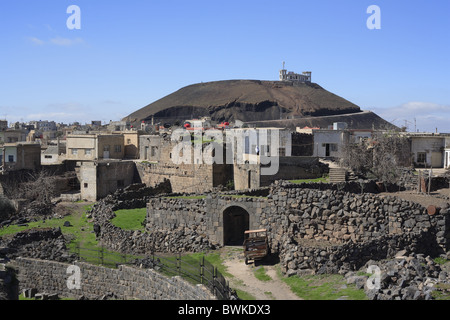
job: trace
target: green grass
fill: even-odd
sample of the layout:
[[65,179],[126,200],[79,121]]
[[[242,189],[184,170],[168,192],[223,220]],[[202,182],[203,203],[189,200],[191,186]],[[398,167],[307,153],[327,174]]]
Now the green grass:
[[[61,228],[62,233],[69,236],[71,238],[78,238],[82,237],[82,233],[84,234],[90,230],[93,230],[93,226],[88,223],[85,215],[80,215],[72,214],[59,219],[48,219],[44,221],[42,220],[28,223],[27,226],[22,226],[12,225],[5,228],[0,229],[0,236],[14,235],[19,232],[35,228],[39,229],[52,228]],[[90,209],[90,205],[83,206],[83,211],[85,212]],[[72,225],[69,227],[64,227],[64,224],[67,220]]]
[[433,261],[438,264],[441,265],[443,265],[448,262],[448,260],[444,258],[440,257],[438,257],[433,260]]
[[[38,299],[34,298],[27,298],[22,294],[20,294],[19,297],[19,301],[38,301]],[[63,297],[58,297],[58,300],[62,301],[69,300],[71,301],[75,299],[71,298]]]
[[348,300],[367,300],[367,297],[363,290],[356,289],[354,285],[347,285],[342,275],[315,275],[313,276],[302,276],[282,277],[282,279],[291,289],[296,295],[305,300],[335,300],[341,298]]
[[439,283],[434,286],[434,288],[437,290],[433,290],[431,294],[434,299],[437,300],[450,300],[450,284],[444,283]]
[[238,296],[241,300],[256,300],[256,297],[255,297],[249,293],[240,289],[235,289],[236,292]]
[[224,194],[221,196],[225,196],[235,198],[254,198],[267,199],[267,197],[263,196],[257,196],[241,195],[228,195]]
[[138,209],[120,210],[115,211],[116,217],[110,221],[115,226],[125,230],[137,230],[144,231],[145,227],[142,224],[146,218],[147,210],[146,208],[142,208]]
[[204,199],[207,197],[204,195],[199,195],[197,196],[181,196],[165,197],[168,199]]
[[[86,205],[77,210],[73,211],[68,215],[60,219],[50,219],[27,223],[29,225],[20,227],[15,225],[0,229],[0,236],[4,236],[13,235],[19,232],[31,229],[60,228],[64,236],[68,241],[68,248],[71,253],[81,254],[80,255],[83,260],[97,265],[103,256],[104,265],[115,267],[117,263],[123,262],[123,256],[117,253],[108,250],[104,250],[99,246],[94,232],[93,231],[93,224],[89,222],[85,213],[91,208],[91,205]],[[69,221],[71,226],[68,227],[64,227],[64,222]]]
[[271,281],[272,279],[268,274],[267,276],[266,272],[265,268],[261,266],[262,267],[259,267],[254,270],[254,274],[257,279],[264,282]]
[[[170,277],[179,275],[190,282],[196,284],[200,273],[200,265],[204,257],[206,266],[210,264],[214,267],[226,278],[230,276],[227,272],[219,253],[215,252],[202,252],[198,253],[194,253],[183,255],[181,257],[181,262],[178,260],[180,256],[171,256],[159,257],[162,267],[159,271],[166,276]],[[207,279],[212,280],[213,271],[210,265],[207,272],[206,270],[204,274],[206,280]],[[181,269],[179,270],[175,269],[181,264]]]
[[314,179],[303,179],[293,180],[289,180],[290,182],[295,184],[308,183],[318,183],[322,182],[323,183],[327,183],[328,181],[328,175],[327,177],[323,177]]

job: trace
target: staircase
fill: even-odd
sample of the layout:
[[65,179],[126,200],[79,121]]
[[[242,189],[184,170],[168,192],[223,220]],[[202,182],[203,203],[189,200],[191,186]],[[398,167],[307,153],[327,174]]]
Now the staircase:
[[342,168],[331,168],[333,167],[329,168],[329,182],[331,183],[335,183],[346,182],[347,173],[346,169]]

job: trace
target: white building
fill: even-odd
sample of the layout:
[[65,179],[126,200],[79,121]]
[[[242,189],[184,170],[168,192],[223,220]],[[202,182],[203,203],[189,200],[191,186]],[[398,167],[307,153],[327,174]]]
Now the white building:
[[311,82],[311,76],[312,72],[308,71],[305,71],[300,74],[291,71],[287,71],[285,68],[285,64],[283,61],[283,68],[279,73],[279,80],[281,81],[285,81],[306,82]]
[[333,157],[337,158],[341,156],[342,147],[347,143],[358,143],[363,140],[371,138],[373,134],[373,130],[363,130],[339,129],[342,128],[346,128],[340,123],[333,123],[333,129],[312,129],[314,145],[313,156],[318,157]]
[[412,158],[414,164],[419,167],[446,168],[450,167],[450,136],[441,134],[427,133],[408,133],[409,137],[411,140],[411,151],[413,159]]
[[35,130],[44,131],[56,131],[57,129],[57,127],[55,121],[51,121],[45,120],[46,121],[39,120],[41,121],[30,121],[29,124],[34,126]]

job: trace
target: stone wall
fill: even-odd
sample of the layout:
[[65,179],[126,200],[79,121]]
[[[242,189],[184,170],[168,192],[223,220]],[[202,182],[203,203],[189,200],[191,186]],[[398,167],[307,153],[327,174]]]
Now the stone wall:
[[387,258],[397,251],[406,249],[413,252],[437,256],[449,249],[450,228],[449,207],[442,208],[438,214],[430,216],[425,208],[418,204],[402,200],[398,198],[368,193],[351,193],[344,189],[364,190],[375,186],[355,183],[341,186],[334,185],[332,189],[327,189],[325,184],[310,184],[298,185],[283,183],[277,183],[271,186],[268,196],[259,197],[233,194],[219,194],[213,193],[206,195],[202,199],[164,198],[150,200],[147,209],[148,213],[147,222],[150,230],[169,230],[174,227],[197,231],[211,242],[223,245],[224,233],[224,211],[231,207],[239,207],[249,212],[249,229],[266,228],[269,232],[269,238],[272,252],[278,253],[285,272],[296,272],[302,270],[312,270],[316,272],[331,265],[338,268],[344,266],[351,269],[363,264],[369,259],[378,258]]
[[93,162],[82,162],[78,170],[78,178],[80,182],[81,193],[81,197],[83,200],[96,201],[119,189],[126,187],[134,182],[135,170],[135,165],[133,161],[127,161],[103,160],[105,161]]
[[296,156],[281,156],[277,158],[278,164],[270,163],[268,167],[272,166],[276,170],[276,174],[266,175],[262,171],[263,165],[254,163],[236,164],[234,166],[234,181],[235,189],[238,190],[250,189],[270,186],[273,183],[278,180],[314,179],[321,177],[329,171],[328,166],[321,163],[316,157]]
[[193,164],[175,164],[171,162],[161,163],[147,163],[136,163],[137,168],[141,181],[148,186],[155,186],[167,179],[171,182],[173,192],[187,192],[192,193],[207,192],[220,185],[225,186],[228,181],[233,179],[232,170],[232,166],[224,164],[223,165]]
[[4,263],[0,263],[0,301],[5,300],[18,300],[18,295],[19,289],[18,282],[16,278],[16,275],[14,270],[8,267]]
[[18,258],[15,262],[17,270],[20,290],[34,287],[38,292],[57,293],[61,296],[76,298],[83,296],[88,299],[97,299],[104,295],[113,293],[115,298],[123,300],[135,299],[140,300],[215,300],[214,296],[202,285],[192,285],[179,277],[168,278],[150,269],[140,269],[121,265],[117,270],[75,261],[74,265],[80,268],[80,289],[69,289],[68,283],[75,284],[71,280],[77,275],[69,268],[70,264],[24,258]]
[[200,251],[210,249],[214,247],[208,238],[200,235],[195,228],[174,227],[149,229],[147,232],[124,230],[113,225],[111,221],[115,216],[114,211],[124,209],[145,208],[148,202],[158,198],[171,191],[170,180],[166,180],[154,188],[147,187],[143,184],[135,184],[108,196],[93,205],[88,217],[93,219],[97,233],[96,235],[101,244],[113,250],[133,254],[149,254],[153,252],[168,252],[175,253],[191,251]]
[[418,204],[392,197],[382,197],[375,194],[357,194],[336,190],[323,190],[305,189],[294,186],[275,187],[269,200],[269,207],[276,203],[272,212],[263,211],[262,221],[268,221],[263,225],[270,231],[272,248],[280,253],[280,257],[285,272],[294,273],[304,270],[325,271],[331,268],[337,272],[340,268],[356,269],[371,259],[382,259],[392,257],[397,251],[404,250],[436,256],[449,250],[449,208],[442,208],[438,215],[430,216],[425,208]]

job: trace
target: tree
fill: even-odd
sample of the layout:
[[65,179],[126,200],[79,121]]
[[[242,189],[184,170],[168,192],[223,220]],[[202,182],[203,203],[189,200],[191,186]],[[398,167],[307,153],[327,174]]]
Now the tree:
[[9,199],[24,199],[46,205],[51,204],[51,200],[57,195],[57,190],[56,177],[45,171],[41,170],[42,171],[28,173],[22,180],[16,179],[8,181],[5,185],[5,193]]
[[366,177],[372,175],[381,182],[389,184],[393,184],[397,183],[401,175],[402,168],[410,166],[411,162],[410,143],[408,138],[396,132],[391,132],[380,132],[374,133],[371,139],[363,140],[358,143],[353,143],[349,142],[343,146],[341,161],[342,166],[349,168],[357,174]]

